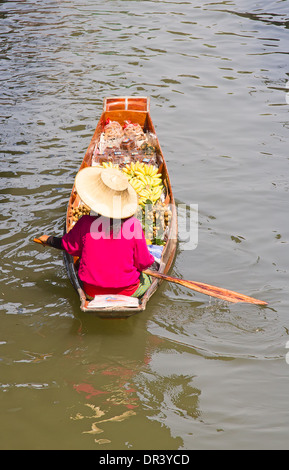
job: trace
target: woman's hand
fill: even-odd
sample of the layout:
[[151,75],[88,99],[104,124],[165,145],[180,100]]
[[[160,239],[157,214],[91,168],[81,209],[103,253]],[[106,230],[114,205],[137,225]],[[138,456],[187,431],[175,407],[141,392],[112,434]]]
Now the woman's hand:
[[33,239],[34,242],[41,244],[44,246],[47,246],[47,241],[49,237],[48,235],[40,235],[42,236]]

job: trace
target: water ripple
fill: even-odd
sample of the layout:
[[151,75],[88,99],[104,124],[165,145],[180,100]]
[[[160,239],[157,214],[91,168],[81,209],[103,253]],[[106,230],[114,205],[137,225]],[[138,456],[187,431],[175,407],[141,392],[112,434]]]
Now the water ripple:
[[[88,407],[73,386],[78,383],[91,384],[95,372],[95,386],[105,389],[104,374],[96,373],[118,363],[133,364],[124,384],[112,374],[109,393],[101,403],[105,411],[112,406],[137,406],[137,421],[127,421],[125,432],[119,432],[120,423],[110,422],[105,448],[141,448],[154,435],[159,445],[170,448],[243,447],[272,445],[279,448],[288,445],[286,415],[288,382],[285,358],[288,333],[288,216],[288,105],[286,101],[288,76],[288,19],[287,2],[270,0],[256,3],[248,0],[202,2],[166,0],[129,1],[31,0],[0,2],[1,32],[0,112],[1,136],[0,201],[1,205],[0,228],[1,275],[0,307],[2,326],[0,367],[4,436],[1,445],[7,448],[21,446],[39,448],[55,444],[54,435],[71,448],[99,446],[91,434],[83,434],[79,422],[72,429],[70,417],[78,407]],[[224,304],[172,285],[165,285],[155,294],[145,314],[118,325],[85,318],[80,314],[78,299],[67,278],[61,254],[33,245],[33,237],[42,233],[62,233],[65,211],[72,184],[101,112],[104,96],[138,94],[150,96],[152,116],[167,161],[176,198],[187,206],[197,204],[199,208],[198,246],[188,252],[181,239],[172,273],[181,278],[200,280],[264,298],[269,301],[269,308]],[[52,416],[51,431],[39,420],[39,416]],[[128,388],[137,400],[117,402],[118,397],[128,396]],[[148,431],[139,436],[134,423]],[[73,317],[83,326],[82,330],[75,327]],[[63,426],[55,433],[55,421]]]

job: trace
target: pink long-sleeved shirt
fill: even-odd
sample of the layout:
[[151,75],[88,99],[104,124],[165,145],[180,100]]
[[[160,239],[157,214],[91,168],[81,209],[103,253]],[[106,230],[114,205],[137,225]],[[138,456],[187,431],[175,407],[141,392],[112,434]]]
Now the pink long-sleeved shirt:
[[84,285],[86,292],[91,296],[111,288],[114,292],[130,295],[135,291],[139,283],[140,272],[153,264],[154,258],[149,252],[141,225],[138,219],[132,217],[124,221],[120,229],[113,232],[110,231],[109,220],[103,217],[95,217],[84,214],[71,230],[62,237],[62,246],[69,254],[80,257],[80,262],[78,274]]

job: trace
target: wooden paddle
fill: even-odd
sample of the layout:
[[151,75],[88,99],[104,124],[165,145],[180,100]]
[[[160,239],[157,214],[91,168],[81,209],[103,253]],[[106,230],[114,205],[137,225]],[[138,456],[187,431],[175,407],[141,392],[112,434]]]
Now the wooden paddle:
[[209,296],[216,297],[234,303],[243,302],[262,305],[267,305],[267,302],[266,302],[246,296],[236,292],[203,283],[180,279],[173,277],[154,271],[148,270],[143,271],[149,275],[160,279],[179,284],[183,286]]

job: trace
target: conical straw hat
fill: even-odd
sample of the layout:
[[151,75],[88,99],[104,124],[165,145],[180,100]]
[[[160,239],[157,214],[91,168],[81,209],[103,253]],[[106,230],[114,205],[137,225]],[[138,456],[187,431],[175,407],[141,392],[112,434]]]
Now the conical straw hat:
[[114,168],[109,168],[105,169],[97,167],[88,167],[79,171],[76,177],[75,182],[76,191],[83,202],[95,212],[106,217],[117,219],[128,218],[136,213],[138,205],[138,197],[136,192],[133,187],[129,184],[127,177],[119,170]]

